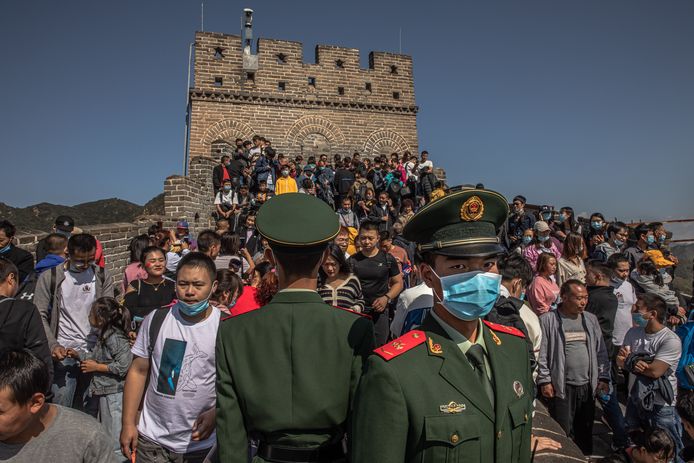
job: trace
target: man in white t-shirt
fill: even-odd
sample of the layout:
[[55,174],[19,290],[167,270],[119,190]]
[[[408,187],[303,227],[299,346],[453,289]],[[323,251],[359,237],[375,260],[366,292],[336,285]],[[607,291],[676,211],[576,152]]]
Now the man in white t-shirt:
[[[667,309],[665,301],[657,295],[646,293],[639,296],[633,312],[634,327],[627,332],[616,360],[618,366],[626,369],[631,373],[629,379],[629,397],[627,403],[625,422],[627,430],[642,429],[659,427],[669,432],[676,446],[676,456],[682,451],[681,424],[675,409],[677,386],[675,371],[679,361],[682,349],[681,342],[678,336],[663,324],[667,315]],[[671,394],[661,394],[658,390],[645,401],[639,394],[644,389],[641,384],[649,385],[651,381],[660,379],[666,380],[672,388]]]
[[429,154],[428,151],[422,151],[421,154],[421,160],[418,166],[418,171],[420,172],[426,167],[427,167],[433,170],[433,165],[432,161],[428,159]]
[[41,274],[37,283],[34,301],[41,315],[54,363],[53,403],[69,407],[84,408],[86,401],[86,390],[92,375],[82,373],[77,359],[68,357],[68,352],[91,351],[96,341],[97,333],[89,322],[89,315],[93,302],[100,297],[113,297],[114,291],[112,279],[107,271],[95,265],[96,245],[96,238],[88,233],[73,234],[68,241],[68,258],[65,263]]
[[[123,427],[121,435],[121,449],[126,457],[131,458],[132,452],[136,452],[138,463],[181,460],[190,463],[202,463],[215,442],[215,412],[216,394],[215,343],[221,312],[208,303],[209,298],[216,288],[214,263],[211,258],[199,252],[192,252],[182,258],[177,269],[176,288],[178,301],[164,317],[154,342],[150,339],[150,326],[157,318],[156,311],[145,318],[133,349],[134,359],[126,380],[123,401]],[[138,409],[144,393],[143,409],[138,420]]]

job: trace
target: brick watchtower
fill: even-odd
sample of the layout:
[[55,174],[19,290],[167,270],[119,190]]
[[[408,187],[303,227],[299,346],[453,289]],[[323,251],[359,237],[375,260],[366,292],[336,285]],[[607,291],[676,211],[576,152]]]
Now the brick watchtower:
[[359,50],[334,46],[318,45],[315,50],[315,63],[303,63],[302,43],[284,40],[258,39],[257,54],[251,56],[258,65],[244,66],[244,55],[241,36],[209,32],[197,32],[195,43],[194,85],[190,92],[190,161],[200,157],[218,157],[218,151],[224,144],[233,144],[236,138],[249,139],[256,133],[271,140],[276,151],[290,156],[328,154],[350,155],[355,151],[368,156],[418,150],[416,119],[418,108],[415,103],[411,56],[381,52],[370,52],[368,69],[360,69]]

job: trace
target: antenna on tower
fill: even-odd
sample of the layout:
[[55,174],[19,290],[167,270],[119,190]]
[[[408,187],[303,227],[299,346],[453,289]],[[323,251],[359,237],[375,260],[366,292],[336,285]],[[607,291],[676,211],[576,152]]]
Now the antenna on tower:
[[201,2],[201,31],[204,31],[204,2]]
[[399,30],[399,53],[402,54],[402,27],[400,27]]
[[247,77],[258,69],[258,56],[252,52],[252,42],[253,36],[252,32],[253,14],[253,10],[249,8],[245,8],[243,11],[242,22],[242,40],[243,46],[242,59],[243,71]]

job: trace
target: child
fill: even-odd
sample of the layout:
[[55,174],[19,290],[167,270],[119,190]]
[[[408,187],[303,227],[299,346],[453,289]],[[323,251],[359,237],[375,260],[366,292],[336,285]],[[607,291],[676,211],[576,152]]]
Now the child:
[[128,310],[111,297],[101,297],[93,303],[89,316],[89,321],[91,325],[99,330],[99,338],[92,352],[78,352],[69,348],[68,356],[81,359],[80,368],[83,373],[93,373],[89,387],[89,393],[94,403],[98,408],[98,418],[107,432],[112,438],[114,442],[114,450],[117,456],[122,458],[119,440],[121,429],[121,416],[123,389],[127,372],[132,360],[129,340],[127,334],[130,327],[130,316]]

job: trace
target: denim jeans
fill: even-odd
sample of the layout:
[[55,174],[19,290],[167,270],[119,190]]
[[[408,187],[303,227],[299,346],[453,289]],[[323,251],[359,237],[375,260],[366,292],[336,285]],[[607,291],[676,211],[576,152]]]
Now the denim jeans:
[[98,400],[98,418],[104,429],[112,438],[114,445],[114,450],[118,461],[123,461],[124,459],[120,449],[120,442],[119,442],[122,425],[122,404],[123,392],[113,394],[92,396]]
[[70,408],[74,408],[84,411],[88,411],[88,386],[92,375],[81,373],[79,360],[71,358],[66,358],[61,361],[54,361],[54,376],[53,383],[51,387],[53,395],[53,403]]
[[664,429],[669,433],[675,444],[676,457],[675,461],[679,463],[684,462],[679,455],[683,448],[682,435],[682,425],[674,406],[655,405],[651,411],[644,410],[638,403],[638,399],[634,399],[630,397],[627,403],[625,422],[627,430],[641,429],[658,427]]
[[617,397],[617,388],[616,384],[612,384],[609,400],[606,402],[601,399],[599,400],[602,407],[605,418],[613,433],[613,446],[617,448],[625,448],[628,443],[627,434],[625,428],[624,418]]

